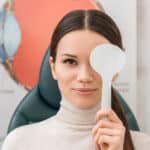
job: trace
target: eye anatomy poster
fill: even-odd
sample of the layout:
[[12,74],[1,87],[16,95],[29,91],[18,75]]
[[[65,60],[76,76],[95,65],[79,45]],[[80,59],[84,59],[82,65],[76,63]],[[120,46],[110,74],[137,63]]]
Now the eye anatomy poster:
[[12,115],[15,109],[25,95],[30,92],[33,87],[35,87],[38,81],[41,62],[47,48],[50,43],[50,39],[53,31],[56,25],[63,15],[72,10],[79,9],[102,9],[111,16],[119,27],[123,38],[123,43],[126,50],[127,58],[127,63],[124,69],[119,75],[118,79],[113,85],[120,91],[127,102],[132,108],[135,113],[136,113],[136,71],[136,0],[129,1],[129,0],[124,1],[116,0],[111,1],[109,0],[55,0],[52,1],[50,0],[27,0],[23,1],[17,0],[4,0],[0,5],[0,117],[1,121],[0,126],[0,139],[2,142],[6,135],[8,126]]

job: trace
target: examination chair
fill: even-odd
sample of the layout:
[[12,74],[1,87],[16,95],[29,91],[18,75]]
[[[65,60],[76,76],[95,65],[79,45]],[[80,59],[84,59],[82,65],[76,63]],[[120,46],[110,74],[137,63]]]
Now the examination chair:
[[[39,80],[36,86],[22,99],[20,103],[17,107],[11,118],[8,128],[7,133],[20,126],[38,122],[48,118],[56,114],[60,106],[59,104],[61,99],[61,97],[57,84],[57,82],[53,79],[49,63],[49,46],[48,48],[43,59],[40,70],[39,79]],[[123,108],[127,118],[129,126],[130,129],[139,131],[139,127],[133,113],[117,90],[116,89],[116,93],[121,104]]]

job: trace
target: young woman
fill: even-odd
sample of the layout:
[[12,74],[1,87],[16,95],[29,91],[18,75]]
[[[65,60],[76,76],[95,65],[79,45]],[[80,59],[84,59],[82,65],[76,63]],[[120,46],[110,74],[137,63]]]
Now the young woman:
[[[101,109],[100,104],[101,104],[102,80],[99,74],[95,71],[94,71],[90,65],[89,59],[91,52],[97,45],[106,44],[113,44],[123,49],[120,31],[112,19],[107,14],[97,10],[75,10],[65,15],[56,27],[51,40],[50,57],[49,61],[54,79],[57,80],[58,86],[62,95],[60,109],[56,115],[44,121],[30,125],[20,127],[11,132],[7,137],[3,145],[2,150],[51,150],[49,149],[58,150],[131,150],[147,150],[150,145],[150,138],[141,132],[130,131],[124,114],[120,105],[112,89],[112,109]],[[117,74],[113,78],[115,81]],[[106,117],[109,119],[102,119]]]

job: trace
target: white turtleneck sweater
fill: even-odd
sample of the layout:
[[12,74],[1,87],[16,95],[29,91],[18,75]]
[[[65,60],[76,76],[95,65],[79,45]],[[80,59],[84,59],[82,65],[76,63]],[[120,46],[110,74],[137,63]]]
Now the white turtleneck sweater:
[[[71,103],[68,100],[62,99],[60,109],[56,115],[48,119],[35,124],[27,125],[18,128],[9,133],[5,140],[3,144],[2,150],[96,150],[95,145],[93,141],[92,134],[92,129],[96,123],[94,117],[95,119],[96,112],[100,109],[100,105],[95,107],[91,109],[80,109],[76,107]],[[131,131],[132,138],[135,146],[136,150],[146,150],[150,149],[150,138],[144,134],[140,132]]]

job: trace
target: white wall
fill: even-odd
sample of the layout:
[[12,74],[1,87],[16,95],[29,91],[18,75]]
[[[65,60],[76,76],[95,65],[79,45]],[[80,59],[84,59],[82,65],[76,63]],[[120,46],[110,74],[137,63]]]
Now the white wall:
[[138,69],[137,67],[138,73],[138,78],[137,85],[138,83],[137,96],[137,111],[139,118],[139,122],[141,126],[141,129],[150,135],[150,93],[150,11],[149,7],[150,5],[150,1],[148,0],[138,0],[138,39],[137,37],[138,49],[137,54],[138,54],[137,58]]
[[8,74],[6,70],[6,69],[3,68],[5,67],[0,64],[0,146],[1,148],[1,143],[5,137],[7,132],[8,125],[10,121],[10,119],[15,109],[19,103],[22,98],[24,97],[27,92],[23,87],[15,82]]

